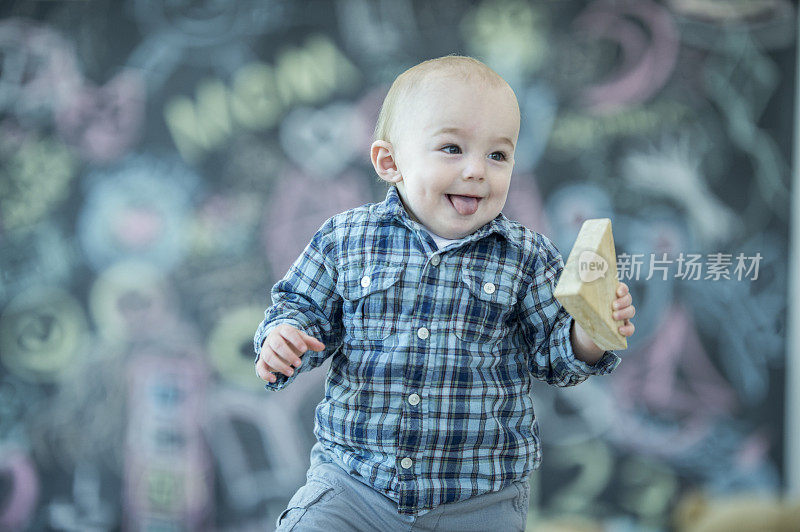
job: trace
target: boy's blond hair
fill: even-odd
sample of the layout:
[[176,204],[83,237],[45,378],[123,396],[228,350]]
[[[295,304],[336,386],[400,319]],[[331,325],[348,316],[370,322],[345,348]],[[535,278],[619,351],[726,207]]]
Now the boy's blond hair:
[[471,57],[452,54],[422,62],[408,69],[398,76],[391,86],[382,104],[374,132],[373,141],[382,140],[393,143],[393,127],[400,110],[410,99],[432,73],[456,76],[466,81],[476,81],[484,83],[508,85],[504,79],[492,69],[478,60]]

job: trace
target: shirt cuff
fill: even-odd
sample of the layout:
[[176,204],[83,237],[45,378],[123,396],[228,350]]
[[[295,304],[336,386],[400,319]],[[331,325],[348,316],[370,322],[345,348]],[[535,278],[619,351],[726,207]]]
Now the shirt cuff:
[[604,375],[611,373],[621,362],[621,358],[613,351],[605,351],[601,358],[593,364],[590,364],[577,358],[572,347],[571,335],[572,323],[575,319],[570,315],[566,321],[565,325],[562,330],[567,336],[565,345],[569,346],[566,353],[565,362],[568,368],[577,375],[585,376]]

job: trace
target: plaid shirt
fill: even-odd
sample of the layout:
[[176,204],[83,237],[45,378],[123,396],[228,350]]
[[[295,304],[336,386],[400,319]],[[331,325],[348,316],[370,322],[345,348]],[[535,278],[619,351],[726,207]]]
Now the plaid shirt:
[[326,344],[324,352],[307,351],[291,378],[276,372],[277,382],[265,384],[267,389],[279,390],[332,355],[324,398],[316,409],[314,434],[336,462],[397,503],[399,514],[420,514],[434,507],[503,488],[540,466],[540,441],[530,390],[533,377],[561,387],[578,384],[591,375],[610,373],[619,363],[619,356],[609,351],[592,367],[574,357],[570,340],[571,317],[552,295],[564,263],[550,240],[501,214],[464,239],[438,249],[430,234],[408,216],[394,185],[383,202],[364,205],[333,216],[324,223],[285,276],[271,289],[272,302],[254,337],[256,353],[273,326],[287,322]]

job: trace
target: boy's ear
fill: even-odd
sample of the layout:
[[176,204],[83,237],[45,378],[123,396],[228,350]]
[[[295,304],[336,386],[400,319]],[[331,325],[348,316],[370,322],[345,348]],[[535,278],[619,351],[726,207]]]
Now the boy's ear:
[[396,183],[403,180],[396,163],[394,148],[390,142],[382,140],[377,140],[371,146],[371,160],[376,172],[381,179],[391,183]]

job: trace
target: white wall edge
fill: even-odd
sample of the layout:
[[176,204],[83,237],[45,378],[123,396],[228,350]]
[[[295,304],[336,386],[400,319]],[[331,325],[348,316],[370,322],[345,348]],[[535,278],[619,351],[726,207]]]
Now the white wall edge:
[[785,423],[785,450],[784,454],[785,470],[785,482],[787,494],[792,497],[800,497],[800,310],[797,305],[800,300],[800,226],[800,10],[798,10],[798,30],[796,34],[796,49],[798,54],[796,58],[794,112],[794,131],[792,161],[792,167],[789,257],[788,268],[786,370]]

